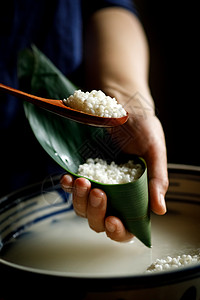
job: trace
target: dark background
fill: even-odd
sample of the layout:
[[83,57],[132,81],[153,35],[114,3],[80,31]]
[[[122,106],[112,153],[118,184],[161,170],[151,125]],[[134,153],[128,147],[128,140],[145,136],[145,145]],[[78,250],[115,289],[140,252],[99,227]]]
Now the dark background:
[[[150,69],[150,84],[152,93],[156,106],[156,112],[163,125],[166,137],[168,153],[168,163],[174,163],[196,165],[200,165],[199,120],[200,120],[199,111],[199,37],[200,17],[198,1],[192,2],[186,2],[186,5],[179,1],[143,0],[135,0],[149,43],[151,60]],[[44,180],[48,174],[55,174],[55,165],[33,136],[26,120],[22,109],[21,122],[18,123],[20,134],[13,138],[13,132],[5,132],[1,138],[2,143],[1,148],[3,150],[0,175],[0,196],[6,194],[20,187],[36,181]],[[7,140],[12,147],[4,145]],[[20,133],[22,125],[24,132]],[[31,154],[29,149],[34,149]],[[20,158],[23,157],[23,163]]]
[[200,118],[199,113],[199,52],[199,31],[200,19],[199,15],[198,2],[163,1],[157,0],[150,1],[148,0],[135,0],[149,43],[151,60],[150,69],[150,84],[153,97],[156,104],[157,114],[163,125],[166,137],[168,153],[168,161],[171,163],[176,163],[196,165],[200,165],[200,161],[199,152],[200,148],[199,139],[199,122]]

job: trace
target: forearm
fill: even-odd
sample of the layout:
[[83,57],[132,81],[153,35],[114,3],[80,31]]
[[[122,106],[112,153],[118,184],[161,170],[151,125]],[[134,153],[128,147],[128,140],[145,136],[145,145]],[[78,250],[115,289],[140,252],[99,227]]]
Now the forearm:
[[148,85],[149,59],[148,46],[144,32],[139,20],[131,13],[125,9],[117,8],[106,8],[95,13],[92,17],[88,26],[86,35],[85,59],[87,86],[90,88],[102,89],[108,94],[116,97],[118,101],[124,105],[131,97],[137,93],[139,93],[144,97],[148,107],[153,107],[153,101],[151,97]]

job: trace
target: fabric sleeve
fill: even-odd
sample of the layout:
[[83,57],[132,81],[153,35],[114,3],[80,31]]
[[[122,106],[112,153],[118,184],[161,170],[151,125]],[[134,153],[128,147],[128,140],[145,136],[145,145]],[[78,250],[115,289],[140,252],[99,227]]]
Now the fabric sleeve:
[[87,18],[96,11],[103,8],[110,7],[121,7],[126,9],[138,16],[138,14],[134,1],[130,0],[93,0],[88,2],[87,0],[83,0],[83,14],[85,18]]

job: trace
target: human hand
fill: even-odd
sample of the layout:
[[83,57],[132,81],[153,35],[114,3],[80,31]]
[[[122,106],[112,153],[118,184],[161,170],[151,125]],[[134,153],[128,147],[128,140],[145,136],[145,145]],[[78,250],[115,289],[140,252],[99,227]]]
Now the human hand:
[[[166,207],[164,198],[168,187],[167,160],[165,140],[163,130],[160,122],[155,114],[154,102],[151,95],[148,83],[149,65],[149,52],[147,40],[139,19],[128,11],[118,8],[110,8],[98,11],[91,18],[86,31],[85,55],[86,77],[86,83],[89,90],[94,88],[103,90],[105,94],[116,98],[119,103],[129,112],[129,120],[124,125],[113,128],[110,132],[113,139],[121,148],[124,152],[137,155],[143,157],[147,163],[150,203],[151,209],[157,214],[163,215],[166,211]],[[86,196],[81,199],[75,196],[75,210],[79,215],[82,211],[85,217],[87,217],[90,225],[95,231],[105,230],[108,236],[115,240],[123,241],[130,237],[120,220],[113,217],[105,218],[106,203],[106,195],[102,193],[104,205],[103,208],[99,209],[99,216],[97,207],[94,223],[91,220],[91,206],[90,202],[94,196],[93,191],[90,186]],[[108,230],[108,221],[116,222],[116,231],[111,234]],[[81,183],[76,181],[71,183],[76,189],[76,184]],[[80,205],[83,199],[84,206]],[[62,180],[63,183],[66,177],[64,176]],[[83,186],[87,182],[82,182]]]
[[[166,211],[166,207],[164,198],[168,187],[167,160],[166,155],[166,150],[164,134],[161,124],[157,117],[155,116],[153,108],[149,109],[149,101],[147,106],[141,106],[141,99],[138,103],[138,99],[133,99],[133,103],[129,103],[129,107],[134,108],[134,112],[129,109],[129,118],[126,124],[112,129],[110,133],[113,140],[118,143],[123,152],[140,156],[144,158],[147,164],[150,204],[152,211],[160,215],[164,214]],[[73,192],[73,199],[74,209],[77,214],[88,219],[89,226],[96,232],[106,232],[107,236],[116,241],[127,241],[133,238],[133,235],[127,231],[121,221],[117,218],[113,216],[106,217],[107,198],[105,193],[99,189],[91,189],[91,185],[90,181],[84,178],[79,178],[74,180],[72,176],[67,174],[62,177],[61,182],[62,188],[68,192]],[[142,110],[142,114],[138,112],[138,107]]]
[[[166,213],[165,195],[167,191],[169,182],[168,181],[167,160],[165,140],[164,133],[161,124],[159,120],[155,115],[150,113],[145,116],[140,117],[130,114],[128,122],[122,126],[116,129],[112,130],[112,135],[113,139],[120,141],[120,145],[122,150],[127,153],[136,155],[140,156],[144,158],[147,164],[148,176],[148,181],[150,204],[151,210],[158,215],[162,215]],[[126,143],[121,137],[126,135]]]
[[77,178],[75,181],[72,175],[66,174],[61,179],[61,185],[63,189],[67,192],[73,193],[73,203],[74,209],[77,215],[87,218],[90,228],[97,232],[97,233],[105,231],[108,237],[116,241],[123,242],[131,240],[134,236],[126,230],[120,219],[116,218],[118,217],[110,216],[106,217],[107,199],[106,193],[97,188],[91,189],[91,185],[90,181],[84,178]]
[[158,215],[162,215],[166,213],[165,195],[167,191],[169,183],[167,165],[167,152],[164,133],[161,123],[155,113],[155,105],[148,87],[135,89],[143,92],[139,92],[131,93],[127,88],[116,86],[114,88],[108,87],[104,89],[106,93],[117,99],[129,113],[129,119],[124,125],[113,128],[110,132],[112,139],[118,144],[122,151],[128,154],[133,154],[142,157],[146,161],[148,173],[148,182],[150,205],[152,211]]

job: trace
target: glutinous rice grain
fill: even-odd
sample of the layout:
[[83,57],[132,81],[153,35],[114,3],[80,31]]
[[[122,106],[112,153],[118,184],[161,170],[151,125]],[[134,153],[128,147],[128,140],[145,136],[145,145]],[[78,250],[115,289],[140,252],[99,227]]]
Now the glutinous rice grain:
[[126,163],[117,165],[114,161],[109,164],[104,160],[99,158],[94,158],[96,159],[88,158],[85,163],[81,165],[79,165],[78,171],[78,175],[83,176],[95,181],[105,184],[122,184],[126,183],[131,182],[137,179],[142,175],[143,171],[142,165],[140,164],[135,164],[133,160],[130,160]]
[[67,99],[63,99],[63,103],[67,106],[74,109],[90,114],[102,117],[113,118],[117,118],[121,117],[126,116],[126,112],[122,105],[118,103],[116,99],[109,96],[107,96],[100,90],[93,90],[90,92],[84,92],[80,90],[76,90],[73,95],[69,96]]

